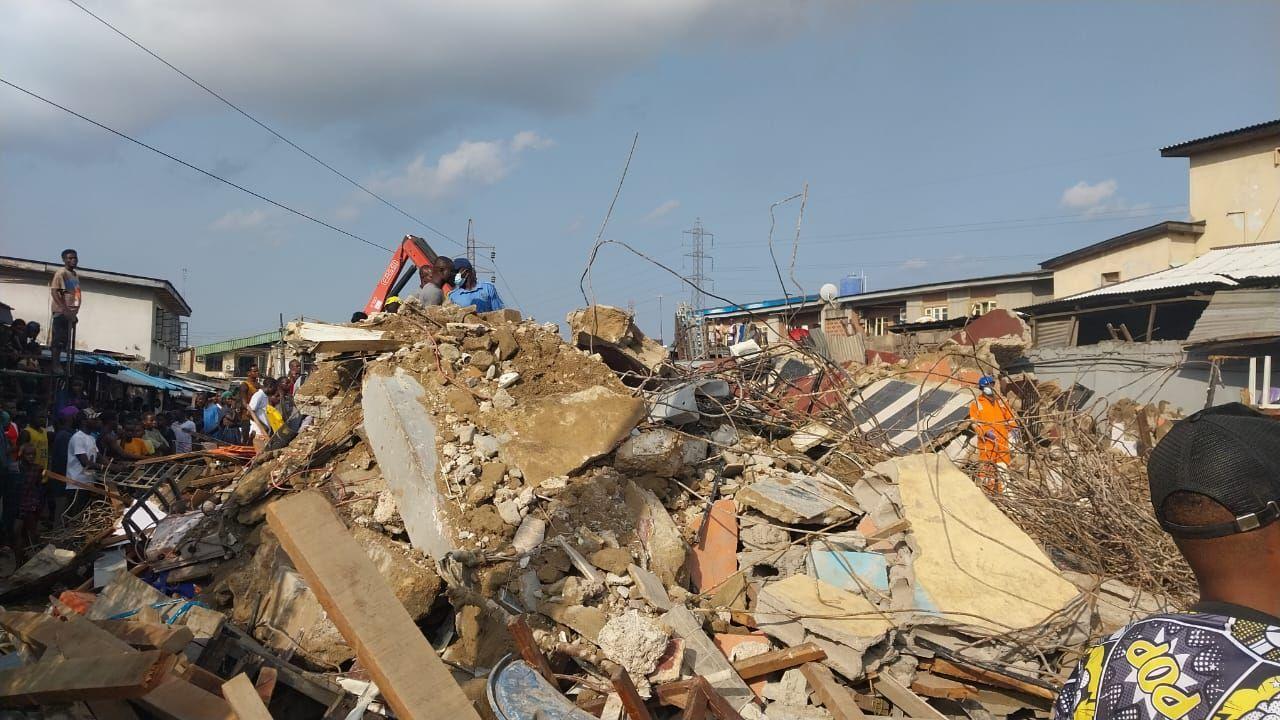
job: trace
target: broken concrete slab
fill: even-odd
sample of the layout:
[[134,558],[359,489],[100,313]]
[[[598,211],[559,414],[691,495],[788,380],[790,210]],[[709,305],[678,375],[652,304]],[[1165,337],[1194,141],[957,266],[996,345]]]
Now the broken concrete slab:
[[655,574],[631,563],[627,569],[641,598],[658,610],[664,612],[671,608],[672,603],[662,582]]
[[677,585],[677,580],[686,561],[687,549],[679,529],[660,500],[649,490],[641,488],[633,482],[628,482],[625,491],[626,505],[636,519],[637,534],[649,555],[650,570],[660,578],[665,586],[670,587]]
[[758,593],[755,619],[760,629],[790,646],[804,642],[804,631],[831,640],[848,649],[860,652],[882,641],[894,626],[890,616],[880,611],[861,595],[842,590],[816,579],[801,574],[778,582],[766,584]]
[[918,550],[913,562],[916,585],[928,599],[927,608],[956,621],[1000,632],[1032,627],[1066,607],[1078,594],[1078,590],[1058,572],[1037,544],[990,501],[982,490],[943,454],[915,454],[877,464],[875,470],[899,485],[905,516],[911,523],[913,541]]
[[288,323],[284,335],[285,342],[291,346],[305,349],[312,353],[379,352],[396,349],[404,345],[403,341],[386,338],[384,331],[325,323],[299,321]]
[[566,317],[572,342],[579,347],[599,354],[607,366],[619,372],[651,375],[660,373],[667,358],[667,350],[660,344],[646,337],[633,323],[631,314],[618,308],[602,305],[595,305],[572,312]]
[[515,410],[511,426],[511,439],[501,448],[504,459],[519,468],[527,482],[536,485],[550,478],[569,474],[617,447],[644,416],[644,401],[596,386],[574,393],[548,396],[525,402]]
[[685,640],[686,646],[684,666],[686,671],[706,678],[714,689],[738,712],[754,701],[755,695],[734,669],[726,657],[703,631],[700,621],[683,605],[676,605],[661,617],[662,623],[674,634]]
[[674,425],[684,425],[698,421],[701,416],[698,410],[696,398],[696,392],[698,385],[694,383],[685,383],[674,388],[662,391],[655,396],[648,416],[649,422],[664,422]]
[[833,480],[795,473],[784,476],[771,476],[756,482],[739,491],[736,498],[739,503],[787,524],[813,524],[828,525],[852,518],[853,514],[848,508],[856,507],[853,499],[841,491]]
[[541,605],[538,611],[557,622],[570,628],[591,642],[596,643],[599,635],[608,620],[608,616],[600,608],[580,605],[568,605],[561,603],[548,602]]
[[605,656],[624,667],[634,683],[643,688],[649,684],[645,677],[656,669],[668,646],[670,634],[660,623],[632,609],[610,619],[598,634],[597,643]]
[[425,391],[413,376],[398,368],[393,375],[366,375],[363,385],[362,404],[365,431],[384,478],[392,490],[412,546],[439,561],[455,547],[454,537],[440,506],[440,492],[437,478],[436,425],[422,401]]
[[674,430],[659,428],[634,435],[628,438],[619,446],[615,455],[615,466],[619,471],[655,475],[661,477],[674,477],[684,468],[684,457],[683,436]]

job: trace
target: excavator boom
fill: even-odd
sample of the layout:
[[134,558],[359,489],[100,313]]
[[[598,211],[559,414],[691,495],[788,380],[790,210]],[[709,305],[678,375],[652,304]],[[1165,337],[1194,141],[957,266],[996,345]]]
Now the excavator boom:
[[[366,316],[380,311],[389,297],[397,296],[417,273],[417,269],[430,266],[436,260],[437,254],[421,237],[406,235],[394,253],[364,309]],[[406,265],[413,268],[412,272],[405,273]]]

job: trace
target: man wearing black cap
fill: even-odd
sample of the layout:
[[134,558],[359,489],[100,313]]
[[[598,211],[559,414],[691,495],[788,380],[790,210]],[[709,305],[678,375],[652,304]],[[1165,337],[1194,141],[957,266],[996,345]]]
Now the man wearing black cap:
[[1177,423],[1153,451],[1147,468],[1156,520],[1172,537],[1196,576],[1201,599],[1185,613],[1157,614],[1126,627],[1089,650],[1060,693],[1054,711],[1055,720],[1268,720],[1280,717],[1280,561],[1280,437],[1280,423],[1235,402],[1201,411]]
[[447,296],[451,302],[461,307],[474,306],[477,312],[486,312],[503,309],[505,306],[498,294],[496,287],[490,282],[477,282],[474,266],[465,258],[457,258],[452,261],[455,270],[454,283],[454,289]]

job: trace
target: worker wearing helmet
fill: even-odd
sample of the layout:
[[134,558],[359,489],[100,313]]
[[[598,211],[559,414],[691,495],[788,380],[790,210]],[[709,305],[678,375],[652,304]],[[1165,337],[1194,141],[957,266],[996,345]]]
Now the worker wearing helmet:
[[399,296],[392,296],[387,299],[382,308],[382,312],[389,313],[398,313],[401,302]]
[[969,418],[976,437],[979,453],[979,463],[977,477],[982,480],[986,491],[993,493],[1004,493],[1002,475],[1011,460],[1010,445],[1010,436],[1017,426],[1011,410],[997,391],[995,377],[983,376],[978,383],[980,394],[969,406]]

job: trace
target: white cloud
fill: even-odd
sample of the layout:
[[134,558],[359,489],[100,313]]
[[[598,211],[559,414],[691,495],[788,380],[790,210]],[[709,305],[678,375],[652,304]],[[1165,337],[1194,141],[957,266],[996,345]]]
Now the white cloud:
[[[595,4],[578,0],[476,0],[430,3],[419,0],[384,0],[373,7],[365,3],[316,3],[309,0],[223,0],[213,3],[196,0],[90,0],[88,7],[163,57],[283,132],[331,129],[391,152],[402,151],[443,129],[493,117],[495,111],[562,112],[586,106],[598,88],[669,49],[688,42],[757,44],[852,16],[851,4],[825,0],[781,4],[772,0],[617,0]],[[0,65],[13,80],[132,134],[182,116],[215,115],[229,123],[237,120],[215,101],[69,3],[8,2],[0,28]],[[13,147],[35,139],[47,144],[64,143],[77,122],[8,88],[0,96],[0,135]],[[99,133],[86,125],[78,137]]]
[[1108,208],[1108,203],[1114,199],[1118,190],[1118,182],[1112,178],[1093,184],[1081,181],[1065,190],[1061,196],[1061,205],[1072,209],[1090,211],[1097,211]]
[[644,219],[647,221],[655,221],[663,218],[681,206],[680,200],[671,199],[662,203],[645,215]]
[[260,209],[248,210],[236,209],[227,212],[210,224],[211,229],[222,231],[244,231],[262,226],[267,219],[267,210]]
[[493,185],[505,178],[513,168],[519,156],[526,150],[550,147],[553,143],[531,131],[522,131],[509,140],[462,141],[455,149],[442,155],[434,162],[430,162],[425,154],[418,155],[400,173],[374,180],[369,184],[375,192],[384,191],[394,195],[423,197],[435,200],[454,194],[467,187],[480,187]]

